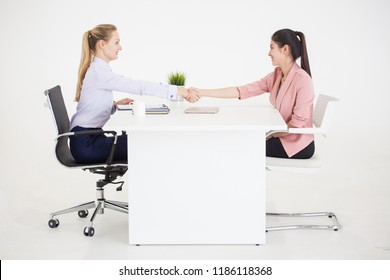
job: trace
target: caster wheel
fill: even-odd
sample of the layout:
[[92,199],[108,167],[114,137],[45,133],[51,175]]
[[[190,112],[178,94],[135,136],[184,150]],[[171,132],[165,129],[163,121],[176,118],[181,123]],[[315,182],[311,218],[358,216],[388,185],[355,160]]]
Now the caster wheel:
[[88,216],[89,213],[88,210],[80,210],[79,212],[78,210],[78,215],[80,218],[84,218]]
[[90,237],[92,237],[93,236],[95,231],[93,227],[85,227],[84,230],[84,235]]
[[50,219],[48,223],[49,227],[52,228],[57,228],[59,225],[59,220],[57,219]]

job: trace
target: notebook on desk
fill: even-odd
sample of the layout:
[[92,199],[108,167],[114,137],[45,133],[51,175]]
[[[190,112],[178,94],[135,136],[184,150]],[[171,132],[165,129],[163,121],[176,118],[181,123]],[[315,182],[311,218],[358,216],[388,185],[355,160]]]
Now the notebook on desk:
[[183,112],[190,114],[214,114],[218,112],[219,111],[219,107],[202,107],[198,106],[200,107],[189,107]]
[[167,105],[163,104],[159,106],[147,106],[145,110],[145,113],[148,114],[168,114],[170,112],[170,108]]
[[[170,111],[169,107],[167,105],[163,104],[159,105],[154,105],[146,106],[145,111],[146,114],[168,114]],[[133,109],[133,105],[131,104],[127,104],[129,105],[117,105],[119,111],[132,111]]]

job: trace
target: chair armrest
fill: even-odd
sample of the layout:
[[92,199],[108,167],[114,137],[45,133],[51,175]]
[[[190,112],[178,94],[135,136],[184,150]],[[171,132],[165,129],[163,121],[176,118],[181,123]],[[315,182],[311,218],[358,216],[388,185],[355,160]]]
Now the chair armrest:
[[268,131],[266,134],[266,138],[267,138],[276,133],[280,133],[280,132],[284,133],[295,134],[319,134],[324,136],[325,138],[326,136],[326,131],[322,130],[324,129],[313,127],[309,128],[289,128],[288,130],[274,131]]
[[83,131],[78,131],[74,132],[74,136],[83,135],[93,135],[108,134],[112,134],[114,137],[117,133],[118,132],[111,130],[107,131],[103,130],[87,130]]
[[288,132],[294,134],[320,134],[326,136],[326,132],[324,130],[320,128],[313,127],[311,128],[290,128]]
[[60,134],[57,136],[56,140],[60,139],[59,138],[72,136],[85,135],[93,135],[106,134],[111,134],[115,136],[117,133],[116,131],[112,131],[96,130],[88,130],[84,131],[79,131],[71,132]]
[[76,137],[82,135],[95,135],[108,134],[112,134],[114,137],[114,141],[110,151],[110,153],[107,159],[106,163],[107,165],[111,165],[112,163],[116,147],[117,139],[117,133],[116,131],[108,130],[110,131],[100,130],[88,130],[84,131],[79,131],[64,133],[57,136],[56,140],[58,141],[60,138],[65,137],[75,136]]
[[74,134],[74,132],[67,132],[69,133],[65,133],[57,135],[56,139],[54,140],[58,141],[60,138],[65,137],[73,136]]
[[272,135],[276,133],[287,133],[290,131],[286,130],[271,130],[266,133],[266,138],[268,138]]

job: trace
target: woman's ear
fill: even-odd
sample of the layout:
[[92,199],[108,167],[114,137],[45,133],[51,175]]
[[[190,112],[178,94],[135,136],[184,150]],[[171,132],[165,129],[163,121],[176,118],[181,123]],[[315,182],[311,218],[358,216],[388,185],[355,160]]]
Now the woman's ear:
[[96,44],[97,44],[97,45],[100,49],[104,49],[105,43],[105,41],[101,39],[102,40],[98,40]]
[[290,53],[290,49],[288,45],[286,43],[282,48],[282,52],[285,54],[289,54]]

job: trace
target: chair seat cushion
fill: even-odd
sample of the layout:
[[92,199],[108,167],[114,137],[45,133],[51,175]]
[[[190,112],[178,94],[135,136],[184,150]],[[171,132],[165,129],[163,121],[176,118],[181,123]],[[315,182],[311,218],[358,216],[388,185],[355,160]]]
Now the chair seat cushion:
[[292,172],[295,173],[313,173],[318,171],[321,166],[321,162],[319,154],[315,154],[312,158],[308,159],[296,159],[282,158],[266,157],[266,169],[270,171]]

